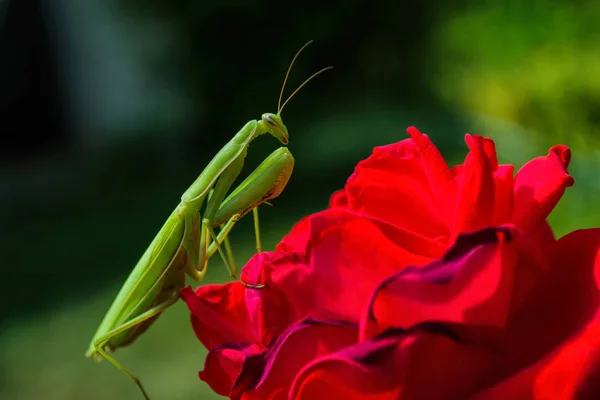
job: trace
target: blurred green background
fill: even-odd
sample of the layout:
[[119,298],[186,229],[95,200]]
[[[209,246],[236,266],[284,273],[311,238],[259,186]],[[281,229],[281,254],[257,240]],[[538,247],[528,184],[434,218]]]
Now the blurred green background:
[[[313,81],[288,104],[283,115],[291,136],[290,147],[296,159],[296,169],[286,191],[269,207],[262,207],[262,232],[270,250],[300,217],[324,208],[332,191],[341,187],[357,162],[369,155],[373,147],[405,139],[405,128],[413,124],[430,135],[451,163],[461,162],[465,154],[464,132],[476,133],[495,138],[501,162],[521,165],[560,141],[573,150],[572,174],[576,181],[550,218],[557,234],[600,224],[600,210],[594,205],[600,191],[600,2],[531,0],[443,2],[432,1],[310,1],[291,3],[266,0],[240,1],[100,0],[0,1],[1,109],[3,139],[0,151],[1,240],[0,399],[139,399],[136,387],[107,361],[98,365],[83,357],[88,342],[124,279],[186,189],[214,153],[248,120],[259,118],[262,112],[274,112],[284,73],[296,49],[312,38],[316,42],[301,55],[291,74],[288,93],[318,68],[333,64],[336,68]],[[140,377],[154,399],[216,398],[197,377],[206,353],[194,336],[185,307],[178,303],[132,346],[117,352],[117,357]],[[252,220],[245,220],[233,231],[233,243],[239,265],[249,258],[253,252]],[[278,143],[265,136],[252,144],[246,165],[251,171]],[[208,282],[225,281],[224,270],[216,257],[210,266]]]

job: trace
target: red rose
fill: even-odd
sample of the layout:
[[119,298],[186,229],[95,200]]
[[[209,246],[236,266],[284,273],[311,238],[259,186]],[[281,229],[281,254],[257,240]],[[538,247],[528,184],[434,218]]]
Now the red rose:
[[[344,398],[463,398],[474,395],[500,399],[507,392],[534,399],[532,386],[542,374],[562,373],[560,361],[581,348],[576,332],[592,321],[599,295],[594,277],[600,232],[593,230],[576,232],[556,242],[545,219],[572,180],[566,170],[570,157],[568,148],[556,145],[547,156],[533,159],[512,178],[512,166],[498,166],[492,140],[475,136],[465,137],[470,150],[464,165],[450,169],[427,137],[410,127],[411,139],[375,149],[372,156],[359,163],[344,190],[333,195],[330,208],[301,220],[272,252],[258,254],[244,267],[242,279],[247,283],[267,285],[262,290],[247,289],[238,282],[182,290],[182,296],[192,312],[192,323],[200,340],[210,351],[200,376],[218,393],[233,398],[325,398],[329,394]],[[583,387],[596,368],[591,359],[587,367],[569,375],[569,388]],[[573,339],[574,343],[563,357],[561,346]]]

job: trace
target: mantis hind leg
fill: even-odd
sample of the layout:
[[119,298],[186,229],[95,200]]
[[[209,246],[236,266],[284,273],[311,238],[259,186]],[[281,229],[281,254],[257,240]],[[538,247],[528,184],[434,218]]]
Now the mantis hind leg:
[[99,354],[125,374],[137,385],[146,400],[151,400],[143,387],[140,380],[111,356],[107,352],[104,347],[112,338],[119,334],[156,316],[172,305],[178,300],[177,295],[171,299],[164,302],[150,309],[138,316],[115,328],[108,332],[104,335],[94,340],[93,345],[95,349]]
[[226,264],[226,267],[230,273],[230,274],[233,279],[237,279],[243,285],[248,288],[259,289],[263,288],[266,285],[260,284],[258,285],[248,284],[244,282],[235,275],[235,271],[233,271],[231,266],[229,266],[227,260],[226,262],[226,257],[221,248],[218,238],[215,234],[213,229],[211,228],[210,227],[210,232],[213,238],[213,239],[217,246],[217,249],[221,255],[225,264]]
[[[233,270],[237,273],[238,269],[237,269],[231,245],[228,234],[227,236],[226,234],[224,241],[223,242],[225,248],[225,252],[230,265]],[[223,230],[224,226],[223,224],[220,229]]]
[[239,219],[239,214],[234,214],[229,220],[226,224],[221,225],[221,228],[218,234],[216,235],[217,239],[215,241],[213,236],[212,238],[213,240],[208,248],[206,257],[207,259],[211,258],[218,249],[220,244],[224,244],[226,256],[226,259],[224,259],[224,263],[228,263],[235,275],[237,275],[237,269],[231,246],[229,239],[229,234],[232,229]]
[[200,225],[198,216],[192,220],[186,221],[186,227],[191,225],[193,234],[185,237],[185,242],[184,246],[188,254],[188,259],[185,266],[185,270],[187,274],[197,281],[201,281],[206,273],[208,261],[218,249],[223,259],[223,261],[232,278],[236,278],[236,273],[235,264],[229,263],[234,260],[231,254],[229,260],[220,249],[219,245],[223,242],[239,218],[239,214],[236,214],[225,224],[215,239],[214,231],[209,220],[204,219]]
[[[216,249],[219,253],[231,278],[237,279],[237,270],[235,265],[230,265],[230,261],[225,253],[221,247],[221,244],[227,236],[228,231],[224,232],[222,231],[218,233],[222,236],[221,240],[217,235],[211,225],[211,220],[204,219],[202,229],[207,231],[209,236],[212,240],[212,245],[216,245]],[[205,263],[208,259],[209,252],[207,251],[205,255]],[[231,225],[230,229],[233,227]]]
[[[245,287],[259,289],[264,287],[264,285],[257,285],[247,284],[237,277],[237,268],[234,262],[233,255],[228,240],[228,235],[231,230],[239,218],[239,214],[236,214],[224,225],[217,235],[212,227],[211,223],[208,219],[203,220],[201,238],[205,235],[213,240],[204,255],[200,254],[199,256],[200,262],[204,263],[218,251],[232,279],[238,279]],[[225,243],[225,253],[221,247],[221,243]],[[205,244],[201,244],[200,247],[202,249]],[[229,254],[225,254],[226,251]]]
[[254,225],[255,229],[256,245],[257,252],[260,253],[262,252],[262,246],[260,236],[260,226],[259,221],[258,206],[252,209],[253,215]]

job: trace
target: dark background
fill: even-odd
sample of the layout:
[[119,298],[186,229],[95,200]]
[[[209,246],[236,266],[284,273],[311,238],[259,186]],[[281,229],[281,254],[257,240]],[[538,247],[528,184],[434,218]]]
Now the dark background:
[[[368,156],[373,147],[406,139],[405,128],[412,125],[429,134],[451,163],[461,162],[465,154],[464,132],[476,133],[495,138],[501,162],[521,165],[560,141],[573,149],[572,173],[576,181],[550,219],[558,236],[580,227],[598,226],[600,215],[594,201],[599,194],[600,56],[599,2],[587,1],[338,1],[324,2],[155,0],[68,1],[0,0],[0,118],[2,137],[0,148],[0,236],[2,276],[0,326],[0,399],[136,399],[136,387],[106,361],[99,366],[82,357],[87,345],[120,285],[183,193],[218,149],[247,121],[276,110],[277,99],[286,70],[295,52],[311,38],[316,41],[300,55],[288,81],[287,94],[315,71],[330,64],[336,67],[304,87],[283,112],[296,165],[291,182],[272,207],[261,208],[263,236],[270,250],[300,217],[326,207],[330,194],[342,186],[358,161]],[[208,398],[211,394],[197,378],[204,354],[190,327],[185,307],[179,304],[167,312],[135,345],[118,352],[118,358],[142,378],[152,396],[171,399]],[[237,260],[241,265],[254,251],[251,219],[238,224],[232,235]],[[267,136],[257,139],[250,148],[246,171],[250,171],[279,144]],[[217,257],[211,263],[207,282],[227,279]]]

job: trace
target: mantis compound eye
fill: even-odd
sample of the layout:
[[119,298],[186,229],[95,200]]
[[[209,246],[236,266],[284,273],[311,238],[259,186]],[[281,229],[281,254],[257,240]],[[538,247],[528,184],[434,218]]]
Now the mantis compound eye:
[[270,114],[263,114],[263,120],[268,124],[272,126],[277,126],[276,122],[274,120],[271,116]]

